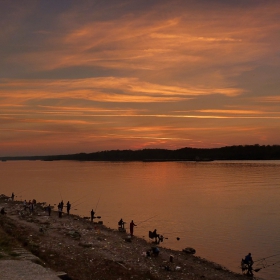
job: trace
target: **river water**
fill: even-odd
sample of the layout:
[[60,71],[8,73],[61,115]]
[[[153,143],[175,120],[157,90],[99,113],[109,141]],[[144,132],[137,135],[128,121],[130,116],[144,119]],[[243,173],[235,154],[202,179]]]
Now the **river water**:
[[186,247],[192,247],[196,249],[196,255],[218,263],[235,272],[240,272],[240,260],[250,252],[255,260],[270,257],[263,261],[268,267],[259,271],[256,276],[269,280],[279,279],[280,271],[280,161],[224,161],[202,162],[87,162],[65,161],[8,161],[0,163],[0,192],[9,195],[14,192],[17,200],[34,199],[54,205],[63,199],[65,203],[69,200],[72,205],[71,212],[82,216],[90,216],[90,210],[94,209],[105,225],[112,228],[117,228],[117,223],[120,218],[129,223],[132,219],[138,225],[135,229],[135,235],[148,239],[148,231],[156,228],[159,233],[164,235],[165,239],[161,245],[170,248],[180,250]]

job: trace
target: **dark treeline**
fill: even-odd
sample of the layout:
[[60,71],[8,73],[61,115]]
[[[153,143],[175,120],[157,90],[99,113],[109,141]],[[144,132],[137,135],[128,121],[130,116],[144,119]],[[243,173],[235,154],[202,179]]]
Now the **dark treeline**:
[[64,155],[37,156],[25,157],[4,157],[0,158],[2,161],[9,160],[43,160],[47,161],[60,160],[96,161],[193,161],[228,160],[280,160],[280,145],[266,146],[265,145],[261,146],[257,144],[256,145],[234,146],[230,146],[218,148],[190,148],[188,147],[175,150],[159,149],[128,150],[119,150],[103,151],[91,153],[84,153]]

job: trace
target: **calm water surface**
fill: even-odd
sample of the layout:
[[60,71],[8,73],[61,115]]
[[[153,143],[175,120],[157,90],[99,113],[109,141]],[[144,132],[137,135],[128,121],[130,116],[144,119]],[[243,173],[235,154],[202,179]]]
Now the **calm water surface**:
[[[255,260],[280,253],[280,161],[182,162],[170,162],[154,163],[132,162],[127,163],[56,161],[49,162],[39,161],[8,161],[0,163],[0,173],[1,183],[0,192],[9,195],[13,191],[19,200],[36,198],[37,201],[44,201],[52,205],[57,204],[61,199],[72,202],[72,213],[84,216],[89,216],[91,208],[96,209],[96,215],[101,216],[105,225],[116,229],[118,220],[122,218],[129,223],[132,219],[139,225],[135,230],[136,235],[147,238],[148,231],[155,229],[166,237],[162,245],[169,248],[181,250],[186,247],[192,247],[196,249],[197,255],[221,264],[234,271],[239,272],[240,259],[251,251]],[[266,259],[267,264],[271,266],[261,270],[255,275],[267,279],[280,279],[280,255]]]

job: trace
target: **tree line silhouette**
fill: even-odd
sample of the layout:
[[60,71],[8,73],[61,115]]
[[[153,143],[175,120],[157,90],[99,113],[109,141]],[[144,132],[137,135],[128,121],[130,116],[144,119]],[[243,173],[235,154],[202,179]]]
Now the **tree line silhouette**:
[[248,145],[228,146],[217,148],[193,148],[187,147],[175,150],[159,149],[126,150],[111,150],[89,153],[83,153],[63,155],[36,156],[16,157],[4,157],[0,158],[2,161],[11,160],[42,160],[46,161],[63,160],[92,161],[201,161],[224,160],[280,160],[280,145],[260,145],[256,144],[254,145]]

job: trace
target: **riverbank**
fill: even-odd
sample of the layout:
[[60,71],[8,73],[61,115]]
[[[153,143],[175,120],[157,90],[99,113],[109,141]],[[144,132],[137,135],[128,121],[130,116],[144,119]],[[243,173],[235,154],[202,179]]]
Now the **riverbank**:
[[13,246],[20,245],[39,258],[36,262],[55,271],[64,271],[72,280],[87,280],[91,279],[110,280],[141,279],[145,280],[180,279],[231,280],[246,279],[245,276],[231,272],[217,264],[184,252],[171,250],[157,245],[160,250],[159,256],[146,257],[146,251],[155,245],[140,238],[134,237],[130,240],[127,233],[105,227],[100,221],[93,223],[79,216],[63,214],[62,218],[58,218],[58,213],[53,210],[50,217],[44,210],[43,205],[37,204],[31,216],[29,210],[25,210],[21,201],[9,201],[3,195],[0,199],[0,208],[4,207],[7,214],[0,215],[1,239],[9,240],[10,248],[4,253],[0,251],[0,260],[13,259],[17,258],[13,252]]

